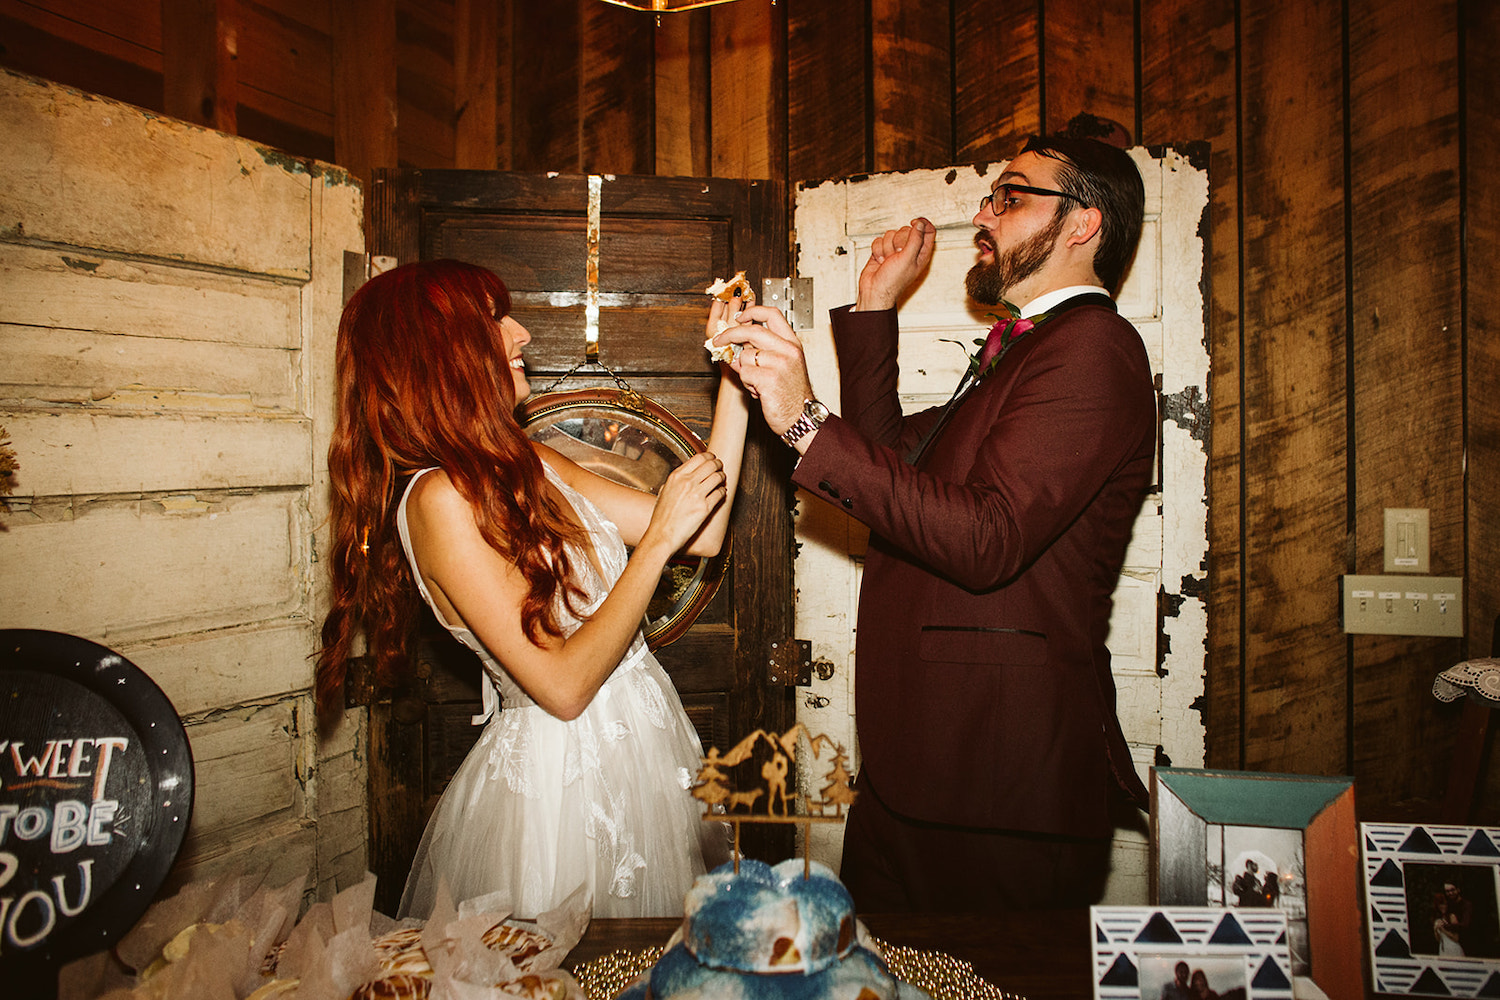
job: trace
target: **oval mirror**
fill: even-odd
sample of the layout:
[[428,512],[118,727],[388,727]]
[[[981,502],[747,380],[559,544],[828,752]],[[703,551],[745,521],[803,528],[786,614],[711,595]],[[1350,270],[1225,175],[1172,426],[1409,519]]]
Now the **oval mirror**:
[[[592,472],[631,487],[655,493],[674,467],[706,447],[700,438],[665,407],[628,389],[603,388],[545,393],[527,399],[520,411],[521,422],[532,440],[550,446]],[[716,592],[728,562],[728,542],[717,557],[685,557],[668,562],[647,611],[646,639],[652,650],[672,642],[686,632]]]

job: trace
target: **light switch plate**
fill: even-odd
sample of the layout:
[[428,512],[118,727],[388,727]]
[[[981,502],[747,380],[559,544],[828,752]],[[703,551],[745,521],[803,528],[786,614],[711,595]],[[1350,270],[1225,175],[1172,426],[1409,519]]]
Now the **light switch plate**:
[[1384,572],[1388,574],[1424,574],[1430,572],[1429,523],[1429,510],[1425,508],[1385,508],[1384,513]]
[[1378,634],[1416,636],[1463,636],[1462,578],[1382,574],[1378,575],[1351,575],[1342,577],[1343,632],[1353,634]]

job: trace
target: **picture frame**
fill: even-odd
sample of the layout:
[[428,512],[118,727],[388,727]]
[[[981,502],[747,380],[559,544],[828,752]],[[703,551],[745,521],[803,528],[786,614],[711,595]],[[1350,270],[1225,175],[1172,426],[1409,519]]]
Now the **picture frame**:
[[1276,909],[1238,910],[1221,907],[1149,907],[1095,906],[1089,911],[1093,943],[1094,1000],[1156,1000],[1175,995],[1191,996],[1168,986],[1176,981],[1189,990],[1199,979],[1222,1000],[1292,1000],[1294,994],[1285,912]]
[[1362,880],[1369,920],[1367,937],[1373,990],[1378,995],[1465,997],[1500,996],[1500,827],[1417,824],[1361,823],[1360,827]]
[[1289,946],[1297,997],[1360,1000],[1365,996],[1364,939],[1353,781],[1349,778],[1263,772],[1153,767],[1150,788],[1151,900],[1158,906],[1214,906],[1279,909],[1287,913]]

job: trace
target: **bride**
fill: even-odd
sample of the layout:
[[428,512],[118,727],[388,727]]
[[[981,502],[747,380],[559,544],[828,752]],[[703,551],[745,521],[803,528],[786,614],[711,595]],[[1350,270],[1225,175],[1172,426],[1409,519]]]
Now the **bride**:
[[[380,677],[392,677],[405,664],[404,646],[424,600],[442,625],[477,654],[485,672],[483,733],[456,773],[429,821],[406,885],[399,916],[429,916],[439,885],[445,883],[454,902],[493,893],[519,917],[535,917],[586,886],[595,917],[677,916],[692,880],[728,857],[724,827],[699,819],[700,804],[687,793],[702,750],[673,686],[643,640],[642,621],[664,566],[674,554],[712,555],[722,548],[739,474],[749,410],[744,391],[728,366],[723,366],[708,450],[675,468],[656,495],[615,484],[527,437],[513,411],[530,392],[522,355],[531,335],[513,318],[504,282],[484,268],[451,260],[406,264],[372,279],[351,298],[341,320],[337,344],[338,416],[329,456],[334,534],[332,607],[325,621],[317,671],[318,702],[325,710],[337,706],[355,633],[361,630]],[[707,330],[739,306],[714,302]]]

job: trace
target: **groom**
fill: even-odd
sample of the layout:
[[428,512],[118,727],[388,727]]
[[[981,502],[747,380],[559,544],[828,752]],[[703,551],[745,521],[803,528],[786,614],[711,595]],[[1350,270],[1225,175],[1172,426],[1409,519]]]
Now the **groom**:
[[716,341],[745,345],[735,365],[773,431],[800,454],[793,482],[870,526],[858,617],[856,715],[863,764],[846,830],[841,873],[861,912],[1075,908],[1098,900],[1108,869],[1112,795],[1143,804],[1146,797],[1118,723],[1106,637],[1114,589],[1141,500],[1152,482],[1157,420],[1153,378],[1142,340],[1111,300],[1138,243],[1145,199],[1140,174],[1123,148],[1066,134],[1030,140],[999,176],[973,219],[978,259],[966,278],[968,294],[981,303],[1015,305],[1021,319],[996,325],[976,370],[950,405],[904,417],[897,392],[898,301],[929,265],[936,228],[923,217],[876,239],[859,278],[856,303],[832,311],[844,416],[832,415],[814,396],[799,342],[778,310],[756,306]]

